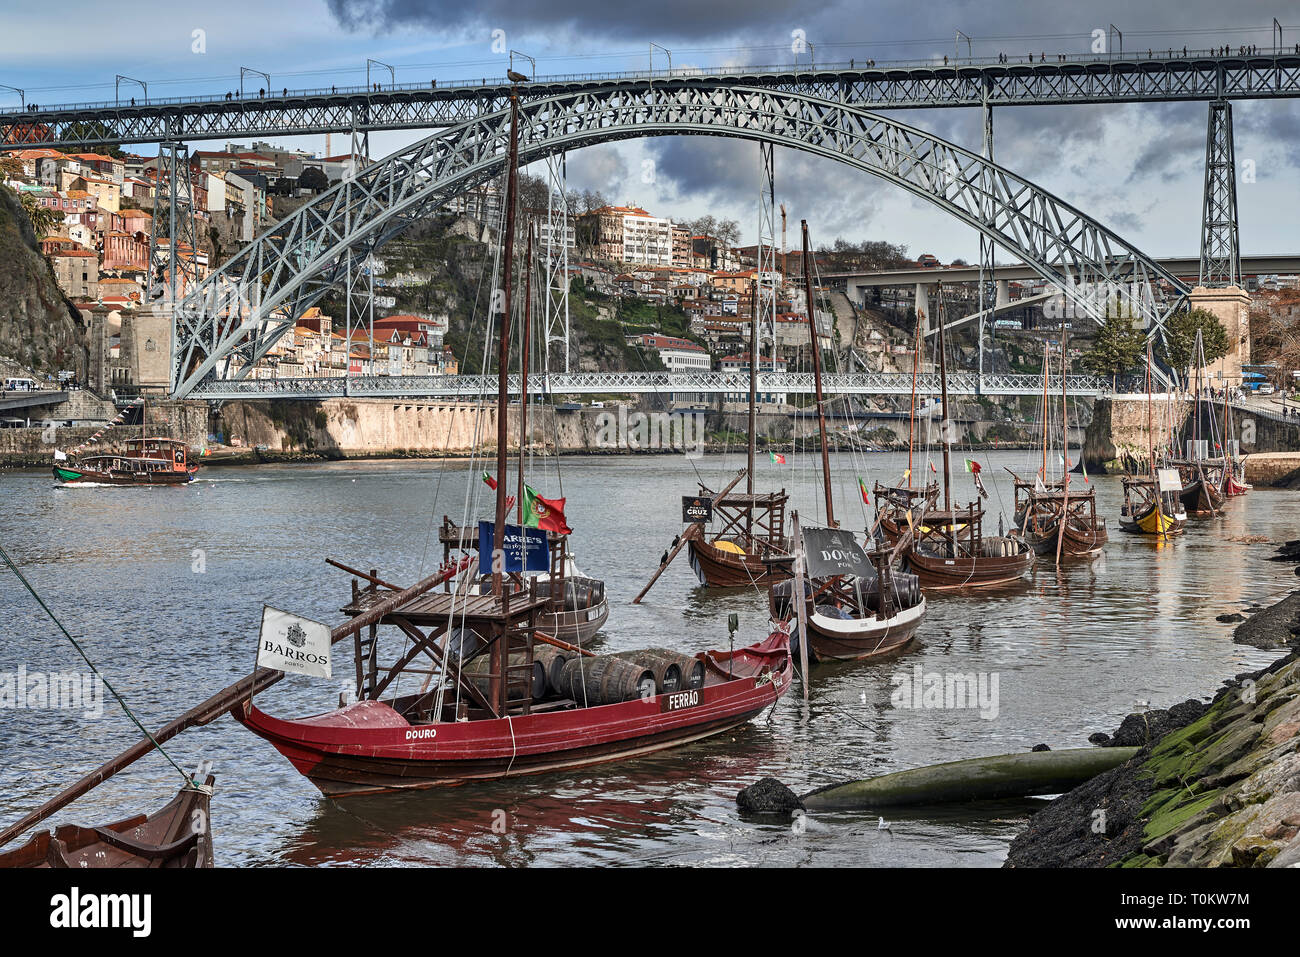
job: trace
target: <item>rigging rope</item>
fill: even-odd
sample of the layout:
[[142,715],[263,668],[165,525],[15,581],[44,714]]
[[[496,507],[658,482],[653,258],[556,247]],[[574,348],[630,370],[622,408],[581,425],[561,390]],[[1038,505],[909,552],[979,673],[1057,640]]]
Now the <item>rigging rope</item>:
[[98,669],[77,640],[69,632],[58,617],[41,597],[4,548],[0,544],[0,556],[40,606],[74,647],[91,670],[110,692],[130,719],[151,743],[181,775],[188,785],[191,781],[191,777],[154,738],[148,730],[136,716],[112,684]]

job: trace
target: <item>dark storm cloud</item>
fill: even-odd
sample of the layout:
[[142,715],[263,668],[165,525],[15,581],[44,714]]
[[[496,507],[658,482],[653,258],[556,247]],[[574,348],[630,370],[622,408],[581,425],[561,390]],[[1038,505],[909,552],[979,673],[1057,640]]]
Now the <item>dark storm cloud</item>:
[[[1088,4],[1018,0],[977,4],[964,0],[883,0],[869,4],[852,0],[815,0],[795,6],[784,0],[682,0],[621,4],[600,0],[554,0],[526,5],[508,0],[469,3],[434,0],[326,0],[338,22],[359,33],[428,32],[443,38],[486,36],[492,29],[505,29],[509,46],[537,53],[542,74],[548,56],[617,55],[655,40],[674,48],[674,65],[792,62],[791,31],[799,28],[816,47],[817,63],[941,59],[957,53],[952,39],[958,29],[972,36],[976,58],[1005,53],[1018,62],[1033,54],[1093,54],[1093,33],[1114,24],[1124,33],[1125,52],[1271,43],[1269,25],[1279,10],[1275,0],[1239,0],[1226,9],[1220,0],[1171,0],[1138,5],[1129,0],[1093,0]],[[1207,107],[1201,103],[998,108],[995,112],[995,160],[1122,232],[1160,227],[1177,219],[1158,201],[1167,191],[1199,193]],[[673,137],[648,140],[642,154],[655,160],[659,196],[740,220],[746,236],[753,235],[758,181],[755,144],[716,137]],[[793,214],[819,222],[819,241],[840,233],[855,239],[889,230],[875,221],[893,185],[837,164],[793,151],[779,151],[776,186]],[[1238,143],[1250,142],[1262,173],[1300,168],[1300,154],[1287,146],[1300,136],[1300,104],[1252,103],[1236,107]],[[641,170],[627,170],[627,144],[583,150],[570,165],[571,183],[629,200],[637,196]],[[893,111],[888,115],[977,152],[981,149],[982,123],[977,109]]]
[[379,32],[396,28],[420,27],[462,32],[506,30],[508,34],[570,34],[578,47],[585,40],[615,38],[643,45],[649,37],[666,40],[727,38],[765,26],[788,25],[792,19],[816,20],[836,3],[816,0],[800,5],[798,18],[793,18],[788,0],[661,0],[645,3],[620,3],[607,0],[563,0],[559,2],[520,3],[516,0],[479,0],[470,4],[460,0],[327,0],[330,9],[341,24],[353,30]]

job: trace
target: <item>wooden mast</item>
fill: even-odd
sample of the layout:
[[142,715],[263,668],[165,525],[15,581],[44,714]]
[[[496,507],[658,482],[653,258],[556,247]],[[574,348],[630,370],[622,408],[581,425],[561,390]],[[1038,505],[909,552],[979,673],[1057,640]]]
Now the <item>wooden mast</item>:
[[814,293],[811,279],[809,236],[806,220],[801,220],[803,248],[803,267],[814,376],[821,454],[823,483],[828,527],[837,527],[833,513],[832,491],[829,470],[829,462],[822,383],[821,358],[815,319]]
[[938,345],[940,360],[941,398],[941,436],[943,447],[944,479],[944,511],[951,511],[950,485],[951,481],[950,468],[950,432],[948,393],[946,373],[945,311],[944,307],[942,281],[937,284],[938,308]]
[[[515,202],[517,183],[518,139],[518,103],[517,86],[512,86],[510,97],[511,119],[507,167],[506,219],[503,254],[503,289],[504,299],[499,342],[497,424],[497,478],[494,541],[495,553],[500,556],[504,547],[504,528],[507,516],[505,487],[507,464],[508,422],[508,381],[509,341],[511,318],[513,245],[515,222]],[[502,596],[503,584],[499,562],[494,561],[492,580],[493,595]]]
[[524,523],[524,487],[525,451],[528,433],[529,377],[529,357],[531,341],[531,282],[533,266],[533,229],[530,221],[528,225],[528,238],[525,262],[525,289],[523,331],[521,345],[521,403],[517,503],[518,524],[522,527]]
[[916,324],[914,336],[914,348],[911,398],[909,416],[909,454],[907,475],[909,492],[912,487],[913,453],[914,449],[917,381],[920,351],[923,343],[922,330],[922,310],[916,309]]
[[756,405],[758,362],[758,285],[756,281],[752,287],[753,295],[753,304],[751,310],[751,330],[749,354],[749,368],[750,374],[748,420],[747,466],[747,494],[754,494],[754,465],[756,442]]
[[1062,319],[1061,331],[1062,369],[1061,397],[1062,401],[1062,482],[1063,494],[1061,510],[1058,520],[1058,537],[1056,553],[1056,560],[1059,565],[1062,551],[1069,506],[1068,426],[1066,381],[1067,367],[1067,332],[1064,319]]
[[1043,417],[1042,428],[1042,457],[1040,471],[1040,476],[1043,482],[1047,482],[1047,457],[1049,408],[1048,403],[1048,380],[1050,368],[1049,359],[1049,345],[1045,336],[1044,343],[1042,413]]

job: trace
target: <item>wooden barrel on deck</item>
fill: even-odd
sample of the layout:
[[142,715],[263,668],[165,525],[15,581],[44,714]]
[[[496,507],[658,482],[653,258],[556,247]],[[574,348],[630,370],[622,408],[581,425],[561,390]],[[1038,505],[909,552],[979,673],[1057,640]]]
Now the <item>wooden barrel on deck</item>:
[[646,653],[659,657],[677,664],[681,675],[679,690],[697,690],[703,687],[705,679],[705,665],[699,658],[662,648],[649,648]]
[[[486,697],[489,693],[491,672],[493,667],[492,655],[485,654],[464,665],[463,673]],[[529,679],[529,691],[532,701],[541,701],[547,695],[547,678],[546,669],[541,660],[534,658]],[[521,652],[509,655],[510,670],[507,676],[509,680],[518,681],[522,673],[519,667],[525,664],[526,658]]]
[[623,659],[650,670],[654,676],[658,693],[674,693],[680,688],[682,673],[680,665],[676,662],[662,657],[646,650],[620,651],[613,656]]
[[570,661],[578,657],[578,652],[567,650],[544,644],[535,644],[533,650],[534,660],[541,663],[545,670],[548,685],[553,692],[563,696],[567,696],[567,692],[561,682],[561,677],[564,666]]
[[575,658],[564,665],[561,674],[561,683],[565,694],[579,705],[596,705],[615,704],[643,697],[652,697],[655,692],[655,678],[651,670],[620,658],[609,656],[599,656],[590,658]]

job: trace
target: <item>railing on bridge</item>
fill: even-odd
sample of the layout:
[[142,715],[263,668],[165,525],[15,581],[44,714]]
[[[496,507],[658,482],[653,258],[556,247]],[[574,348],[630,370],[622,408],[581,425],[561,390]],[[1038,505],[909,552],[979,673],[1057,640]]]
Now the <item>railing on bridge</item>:
[[[846,62],[563,74],[537,77],[521,86],[525,100],[588,88],[667,82],[709,86],[799,87],[823,97],[877,109],[1030,104],[1274,98],[1300,96],[1300,51],[1282,50],[1220,55],[1210,50],[1164,50],[1149,54],[1055,55],[1049,58],[1010,54],[1004,63],[994,58]],[[213,95],[55,105],[0,112],[0,128],[9,143],[88,146],[168,140],[189,141],[259,133],[304,133],[426,128],[449,125],[502,106],[511,83],[505,78],[484,77],[460,81],[381,85],[379,90],[356,86],[270,91],[264,95],[230,92]]]
[[[336,397],[373,398],[436,398],[467,401],[495,399],[498,384],[496,376],[368,376],[268,379],[208,380],[189,393],[191,398],[215,400],[246,399],[320,399]],[[668,397],[676,393],[747,396],[750,380],[748,372],[716,372],[684,373],[593,372],[531,376],[529,382],[529,395],[624,395],[653,394]],[[972,372],[957,372],[948,375],[948,389],[952,395],[1039,395],[1043,388],[1042,376],[1017,374],[987,374],[982,377]],[[823,391],[829,395],[907,395],[914,389],[911,373],[844,373],[823,375]],[[812,373],[758,373],[758,391],[765,393],[812,395],[815,389]],[[1073,375],[1066,378],[1066,393],[1078,396],[1096,396],[1104,391],[1105,382],[1097,376]],[[941,390],[940,376],[934,372],[916,376],[916,393],[937,396]],[[520,391],[520,376],[508,376],[508,391],[516,397]],[[1049,376],[1048,389],[1053,395],[1061,393],[1060,375]]]

